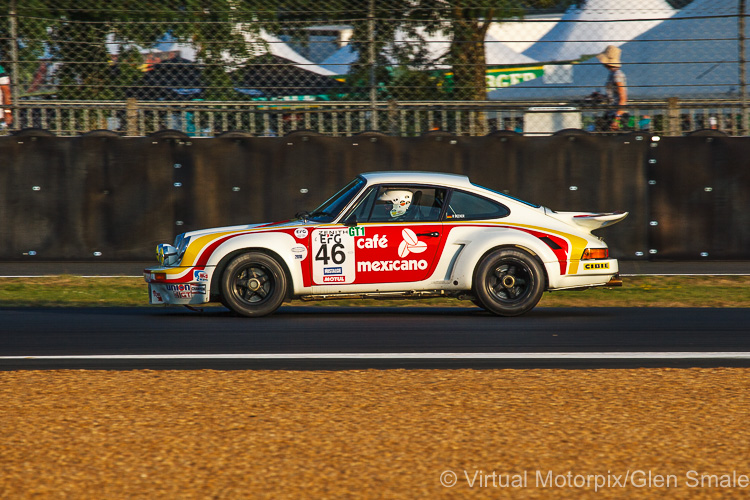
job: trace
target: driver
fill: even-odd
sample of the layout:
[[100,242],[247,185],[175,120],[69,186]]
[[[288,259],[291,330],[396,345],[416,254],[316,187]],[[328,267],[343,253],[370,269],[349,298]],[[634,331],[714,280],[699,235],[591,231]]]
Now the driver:
[[396,220],[404,216],[407,212],[412,202],[413,194],[411,191],[403,189],[390,189],[383,192],[378,199],[379,204],[382,204],[388,212],[392,220]]

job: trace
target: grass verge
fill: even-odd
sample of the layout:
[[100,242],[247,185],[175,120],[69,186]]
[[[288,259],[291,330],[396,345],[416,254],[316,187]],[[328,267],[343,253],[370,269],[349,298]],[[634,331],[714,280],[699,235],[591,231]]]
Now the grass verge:
[[[623,288],[596,288],[580,291],[565,291],[545,293],[539,305],[543,307],[750,307],[750,276],[641,276],[624,278]],[[129,277],[87,278],[76,276],[63,275],[51,277],[17,278],[5,278],[0,280],[0,307],[81,307],[104,306],[146,306],[148,299],[147,286],[142,279]],[[438,306],[471,306],[470,302],[447,299],[429,299],[414,301],[392,300],[369,300],[343,300],[312,302],[294,301],[292,305],[344,306],[401,305]]]

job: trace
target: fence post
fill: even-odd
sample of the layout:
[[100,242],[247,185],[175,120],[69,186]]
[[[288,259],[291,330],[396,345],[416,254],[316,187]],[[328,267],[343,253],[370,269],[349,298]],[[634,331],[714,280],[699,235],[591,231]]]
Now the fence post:
[[371,109],[371,127],[374,131],[379,129],[377,110],[377,93],[376,70],[375,24],[375,0],[370,0],[368,12],[368,46],[369,52],[368,56],[370,69],[369,67],[370,74],[369,77]]
[[747,95],[745,69],[746,65],[745,44],[745,20],[746,0],[740,0],[739,5],[739,20],[738,24],[739,46],[739,80],[740,88],[741,110],[741,122],[739,128],[739,134],[747,134]]
[[20,117],[16,111],[20,108],[12,107],[18,103],[19,91],[19,67],[18,44],[18,25],[17,0],[11,0],[9,7],[9,34],[10,38],[9,42],[10,56],[12,69],[11,78],[11,109],[16,118],[12,121],[17,129]]
[[126,101],[126,135],[130,136],[134,136],[138,135],[138,113],[137,100],[134,98],[128,98]]
[[667,104],[667,124],[666,131],[668,136],[677,136],[681,135],[680,112],[679,102],[678,98],[673,97],[668,99]]

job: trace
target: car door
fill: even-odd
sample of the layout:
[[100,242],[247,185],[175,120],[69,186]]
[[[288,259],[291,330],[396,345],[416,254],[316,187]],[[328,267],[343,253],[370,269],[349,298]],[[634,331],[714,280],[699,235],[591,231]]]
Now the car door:
[[347,225],[319,228],[313,231],[311,243],[313,285],[361,285],[383,283],[416,282],[427,279],[434,270],[443,243],[443,232],[440,220],[447,189],[428,186],[402,185],[384,185],[373,187],[360,201],[347,219]]

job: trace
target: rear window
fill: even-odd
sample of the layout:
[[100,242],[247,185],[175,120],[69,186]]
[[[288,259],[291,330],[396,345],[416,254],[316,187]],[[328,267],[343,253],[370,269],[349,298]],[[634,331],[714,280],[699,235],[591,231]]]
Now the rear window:
[[506,193],[501,192],[476,184],[471,184],[478,187],[489,191],[504,197],[506,197],[519,202],[535,208],[540,208],[541,206],[515,197],[510,195]]
[[505,217],[510,214],[510,210],[502,204],[477,195],[460,191],[452,191],[445,216],[446,220],[473,220],[492,219]]

